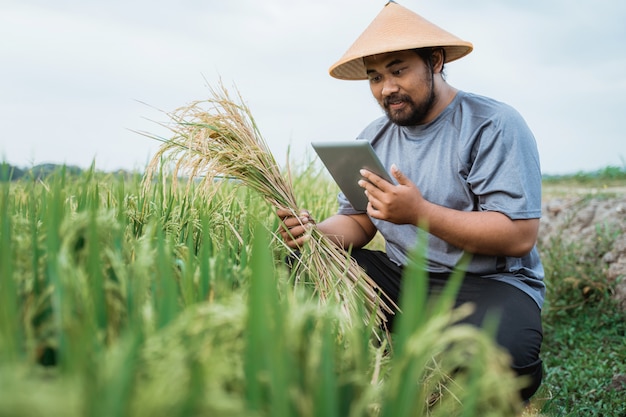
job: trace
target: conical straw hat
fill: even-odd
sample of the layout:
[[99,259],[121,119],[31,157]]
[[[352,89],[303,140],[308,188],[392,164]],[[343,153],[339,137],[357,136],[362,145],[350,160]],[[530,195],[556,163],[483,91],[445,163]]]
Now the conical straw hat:
[[428,47],[443,47],[446,54],[446,62],[453,61],[470,53],[474,47],[470,42],[464,41],[423,18],[417,14],[393,1],[389,1],[382,10],[342,57],[339,61],[330,67],[329,71],[330,75],[338,79],[355,80],[362,80],[367,79],[365,68],[363,62],[363,57],[388,52]]

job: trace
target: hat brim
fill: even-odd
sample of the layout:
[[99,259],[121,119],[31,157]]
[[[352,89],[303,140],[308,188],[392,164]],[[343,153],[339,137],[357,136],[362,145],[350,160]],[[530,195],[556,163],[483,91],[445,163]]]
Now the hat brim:
[[[360,55],[356,57],[344,57],[330,68],[329,72],[332,77],[344,80],[363,80],[367,79],[366,69],[363,60],[365,57],[382,53],[393,52],[393,51],[386,50],[384,51],[374,52],[367,55]],[[472,44],[466,45],[440,46],[445,50],[445,62],[447,63],[461,58],[470,53],[473,49]],[[407,48],[393,49],[395,51],[419,49],[415,47]]]

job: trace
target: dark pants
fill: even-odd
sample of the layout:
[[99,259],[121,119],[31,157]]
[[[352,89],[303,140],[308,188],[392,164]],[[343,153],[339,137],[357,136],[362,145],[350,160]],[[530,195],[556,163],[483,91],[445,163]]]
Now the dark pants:
[[[481,327],[487,313],[496,313],[499,321],[496,336],[496,342],[510,353],[513,360],[512,369],[519,375],[529,376],[532,381],[530,385],[521,391],[522,398],[527,401],[540,386],[543,374],[542,362],[539,356],[542,340],[541,312],[534,300],[522,291],[506,283],[476,276],[466,275],[456,298],[456,306],[469,302],[474,303],[475,311],[461,322],[472,324]],[[399,298],[402,274],[402,268],[394,263],[383,252],[360,249],[352,251],[352,256],[385,293],[397,304]],[[449,274],[429,274],[429,295],[437,294],[445,287]],[[393,325],[393,316],[389,317],[391,330]]]

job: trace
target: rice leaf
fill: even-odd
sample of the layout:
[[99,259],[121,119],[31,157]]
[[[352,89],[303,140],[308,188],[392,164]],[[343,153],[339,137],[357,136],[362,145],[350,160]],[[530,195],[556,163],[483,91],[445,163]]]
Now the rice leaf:
[[[3,183],[0,192],[0,245],[4,250],[0,251],[0,360],[9,362],[13,361],[19,357],[20,345],[22,338],[20,334],[19,318],[18,295],[17,286],[14,279],[13,268],[13,246],[11,242],[11,217],[9,214],[9,183]],[[0,168],[3,171],[9,168],[3,164]],[[6,172],[2,176],[9,176]]]

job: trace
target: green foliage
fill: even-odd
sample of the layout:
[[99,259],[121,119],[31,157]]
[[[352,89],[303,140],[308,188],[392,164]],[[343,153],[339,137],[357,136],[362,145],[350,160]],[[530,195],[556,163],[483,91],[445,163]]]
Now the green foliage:
[[536,396],[546,416],[617,416],[626,415],[624,396],[626,385],[620,382],[626,375],[626,318],[610,296],[614,289],[602,272],[603,266],[602,257],[611,247],[616,235],[616,231],[599,224],[596,228],[595,246],[588,247],[575,243],[565,244],[562,236],[558,235],[541,250],[545,270],[548,291],[544,314],[544,342],[542,350],[546,373],[543,386]]
[[578,243],[565,243],[562,235],[558,234],[549,241],[541,251],[547,282],[547,295],[549,311],[573,308],[586,303],[601,302],[608,299],[612,291],[611,285],[602,274],[602,256],[609,251],[613,242],[617,236],[615,231],[605,225],[596,225],[595,245],[591,246]]
[[[117,415],[140,416],[272,416],[285,415],[316,416],[508,416],[519,412],[517,393],[520,382],[508,371],[507,356],[496,349],[489,335],[469,327],[449,325],[467,312],[447,309],[455,287],[433,307],[408,296],[400,302],[404,311],[417,313],[418,321],[401,318],[396,342],[373,340],[371,328],[356,317],[348,317],[338,304],[318,302],[306,286],[293,286],[283,260],[284,254],[268,230],[275,230],[274,209],[235,183],[206,200],[201,192],[182,193],[169,186],[170,179],[161,177],[144,193],[138,177],[123,178],[97,173],[93,168],[77,176],[62,170],[36,183],[28,180],[0,184],[0,227],[0,416],[106,416]],[[297,180],[310,211],[325,214],[332,210],[335,194],[321,177],[304,173]],[[420,294],[419,279],[408,279],[406,294]],[[412,275],[417,277],[421,251],[417,250]]]
[[543,396],[548,398],[543,406],[543,412],[551,416],[619,416],[626,415],[626,404],[624,400],[625,384],[616,378],[626,376],[626,321],[615,305],[608,299],[589,303],[566,310],[549,313],[544,323],[544,359],[547,374],[543,389]]

